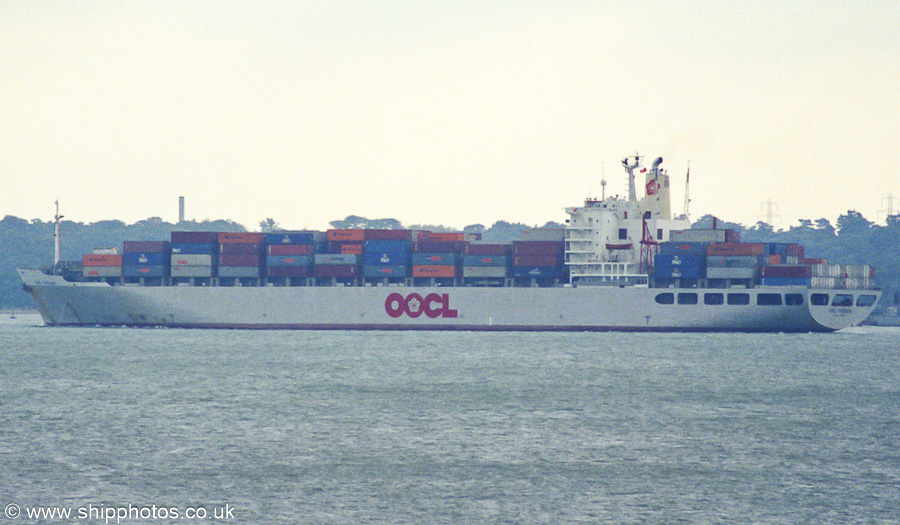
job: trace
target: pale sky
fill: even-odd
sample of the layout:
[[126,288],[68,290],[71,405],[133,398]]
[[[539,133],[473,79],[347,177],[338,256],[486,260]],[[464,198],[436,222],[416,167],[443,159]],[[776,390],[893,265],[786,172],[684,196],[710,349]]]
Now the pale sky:
[[252,229],[267,216],[289,228],[328,228],[327,222],[350,214],[459,227],[505,220],[536,224],[566,219],[563,209],[598,195],[604,171],[608,194],[627,194],[621,159],[628,155],[662,156],[673,180],[673,210],[682,209],[684,172],[690,160],[692,217],[708,213],[750,226],[756,222],[768,197],[778,204],[781,228],[804,218],[834,218],[852,208],[882,223],[889,192],[900,198],[900,1],[699,1],[691,2],[611,1],[221,1],[6,1],[0,3],[0,214],[51,220],[57,196],[68,219],[85,222],[117,218],[129,223],[155,216],[175,222],[178,196],[186,196],[188,219],[233,219]]

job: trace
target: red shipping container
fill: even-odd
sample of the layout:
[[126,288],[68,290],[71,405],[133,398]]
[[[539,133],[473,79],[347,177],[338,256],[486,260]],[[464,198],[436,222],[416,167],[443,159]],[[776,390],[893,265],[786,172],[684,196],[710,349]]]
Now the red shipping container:
[[795,256],[803,259],[805,251],[803,246],[798,244],[789,244],[787,247],[787,255],[791,256]]
[[262,245],[258,244],[230,243],[220,244],[219,253],[229,255],[245,254],[246,255],[258,255],[262,253]]
[[412,240],[413,236],[411,230],[395,230],[373,229],[365,229],[365,240]]
[[219,265],[222,266],[257,267],[260,265],[260,255],[233,254],[231,255],[219,255]]
[[754,243],[714,243],[707,246],[707,255],[740,256],[759,256],[765,254],[765,245]]
[[343,243],[340,248],[339,254],[352,255],[362,255],[363,251],[363,245],[355,243]]
[[413,246],[413,251],[421,253],[462,253],[465,249],[466,243],[461,241],[437,241],[433,240],[416,242]]
[[123,253],[168,253],[170,248],[170,243],[167,241],[124,241],[123,246]]
[[330,229],[326,231],[326,241],[361,241],[365,240],[365,234],[366,230],[358,229]]
[[773,265],[769,266],[764,266],[760,267],[760,276],[766,278],[774,277],[775,278],[809,278],[811,275],[811,270],[809,266],[801,265]]
[[267,270],[267,277],[310,277],[310,268],[305,266],[296,267],[292,266],[282,266],[278,267],[269,267]]
[[178,232],[172,231],[170,237],[172,243],[187,244],[218,244],[218,233],[216,232],[201,231],[193,232]]
[[824,258],[804,258],[802,261],[803,264],[808,265],[827,264],[827,260]]
[[456,267],[452,265],[412,265],[412,277],[419,277],[449,278],[456,277]]
[[312,255],[314,252],[314,245],[267,245],[267,255]]
[[220,232],[218,235],[218,244],[232,243],[253,244],[264,244],[265,238],[265,234],[252,232]]
[[562,261],[560,256],[540,255],[516,255],[513,259],[513,266],[560,266]]
[[316,277],[331,278],[353,278],[358,276],[359,272],[359,267],[355,265],[339,265],[328,264],[324,265],[316,265],[314,268],[314,273]]
[[564,242],[552,241],[518,241],[513,244],[513,255],[541,256],[547,256],[562,255],[565,246]]
[[469,255],[505,256],[510,254],[511,249],[511,245],[507,244],[468,244],[464,252]]
[[429,240],[434,241],[442,241],[446,242],[465,241],[465,233],[461,232],[432,232],[430,235]]
[[122,266],[123,255],[119,254],[84,254],[82,260],[82,266]]

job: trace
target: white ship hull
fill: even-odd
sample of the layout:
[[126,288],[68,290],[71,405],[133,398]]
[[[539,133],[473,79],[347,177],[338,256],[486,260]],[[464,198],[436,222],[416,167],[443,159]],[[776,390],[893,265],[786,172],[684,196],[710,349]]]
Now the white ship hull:
[[[859,296],[880,297],[880,291],[817,289],[798,287],[742,289],[670,289],[631,287],[499,287],[495,288],[386,286],[334,287],[111,286],[104,283],[74,283],[34,270],[18,270],[26,289],[33,295],[45,323],[54,326],[110,326],[271,329],[452,330],[559,331],[719,331],[824,332],[859,325],[875,306],[856,306]],[[748,293],[748,305],[705,305],[703,298],[705,294]],[[800,305],[756,305],[759,293],[799,294],[803,297]],[[698,293],[700,304],[659,304],[655,298],[661,293]],[[811,305],[811,294],[851,295],[853,306]]]

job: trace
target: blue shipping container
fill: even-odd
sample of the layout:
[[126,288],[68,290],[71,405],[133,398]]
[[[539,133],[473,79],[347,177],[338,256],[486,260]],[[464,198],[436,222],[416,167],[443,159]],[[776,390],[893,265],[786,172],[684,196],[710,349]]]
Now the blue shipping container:
[[680,253],[676,254],[659,254],[654,257],[654,265],[656,269],[681,268],[693,268],[700,269],[705,267],[706,256],[692,253]]
[[489,255],[465,255],[463,258],[463,266],[468,267],[504,267],[509,265],[509,259],[507,256]]
[[165,266],[169,264],[170,255],[164,253],[125,253],[123,256],[123,266],[127,265],[136,266]]
[[171,246],[171,253],[174,254],[210,255],[216,256],[218,252],[218,244],[183,243],[173,243]]
[[785,243],[769,243],[767,246],[767,255],[775,255],[788,256],[788,248],[789,244]]
[[683,267],[675,266],[666,268],[656,267],[654,269],[654,275],[658,278],[699,279],[705,275],[701,268],[693,266],[685,266]]
[[146,265],[123,265],[122,272],[123,277],[133,278],[148,277],[164,277],[169,275],[167,267],[160,265],[154,265],[150,266]]
[[409,252],[370,252],[368,251],[363,254],[363,264],[368,265],[405,265],[409,263]]
[[359,263],[360,256],[353,254],[316,254],[314,257],[314,263],[317,265],[355,265]]
[[295,267],[309,266],[312,265],[313,261],[312,257],[307,255],[269,255],[266,259],[267,266],[272,267],[282,267],[286,266]]
[[371,265],[369,266],[363,266],[363,277],[368,278],[379,278],[386,277],[390,278],[401,277],[409,277],[409,267],[405,265]]
[[363,243],[363,252],[370,252],[368,251],[376,252],[410,253],[412,246],[412,241],[380,240],[370,240]]
[[304,232],[300,233],[267,233],[265,236],[265,244],[269,245],[282,244],[288,244],[292,245],[303,244],[314,244],[316,241],[314,232]]
[[411,259],[413,265],[456,265],[458,262],[458,258],[456,253],[413,253]]
[[523,267],[512,267],[512,273],[513,277],[518,278],[553,279],[560,278],[562,275],[562,267],[558,266],[527,266]]

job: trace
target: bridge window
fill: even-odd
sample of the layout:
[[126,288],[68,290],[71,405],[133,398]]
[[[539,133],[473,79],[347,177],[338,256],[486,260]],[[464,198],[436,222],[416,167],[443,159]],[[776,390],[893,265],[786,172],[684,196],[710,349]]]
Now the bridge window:
[[724,295],[721,293],[704,293],[704,305],[724,305]]
[[627,239],[627,229],[625,228],[620,228],[618,232],[618,234],[619,240],[623,240]]
[[829,294],[816,293],[811,295],[811,304],[815,306],[827,306],[829,299]]
[[790,293],[785,295],[785,304],[789,306],[801,306],[804,304],[803,295],[801,294],[796,294]]
[[750,298],[749,294],[745,293],[728,293],[727,296],[727,301],[728,305],[750,305]]
[[859,307],[870,307],[875,304],[876,299],[876,295],[862,295],[858,297],[856,305]]
[[674,303],[674,293],[663,293],[656,295],[655,300],[659,304],[668,305]]
[[678,304],[683,305],[694,305],[698,304],[698,294],[694,293],[678,293]]
[[770,306],[780,306],[782,303],[782,298],[781,294],[769,293],[761,293],[757,295],[757,305]]
[[848,294],[838,294],[834,296],[831,305],[837,307],[853,307],[853,296]]

